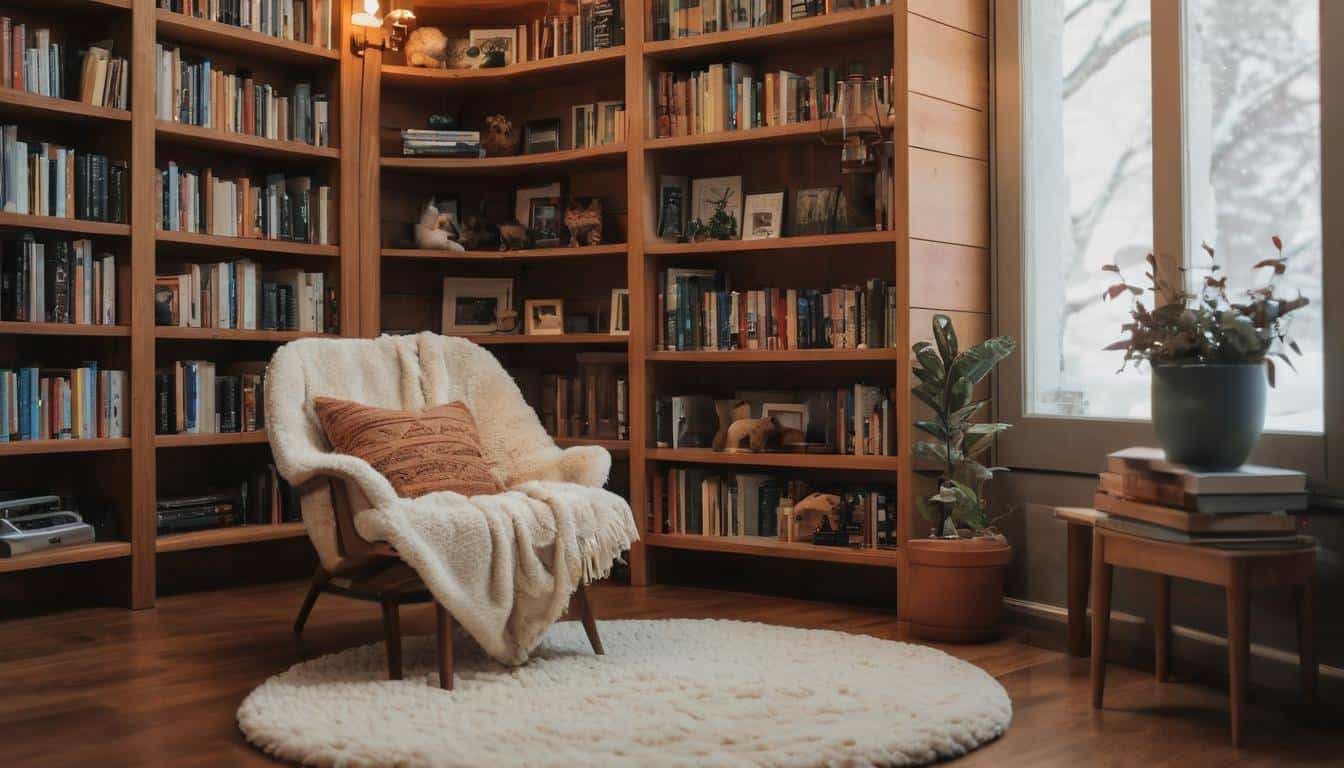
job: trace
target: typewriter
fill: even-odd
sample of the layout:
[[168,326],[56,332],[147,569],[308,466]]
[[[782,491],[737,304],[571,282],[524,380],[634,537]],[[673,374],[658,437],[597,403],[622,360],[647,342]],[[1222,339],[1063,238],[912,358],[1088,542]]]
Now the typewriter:
[[0,557],[10,557],[55,547],[89,543],[95,540],[94,528],[85,522],[77,512],[63,509],[60,497],[52,495],[8,498],[0,499]]

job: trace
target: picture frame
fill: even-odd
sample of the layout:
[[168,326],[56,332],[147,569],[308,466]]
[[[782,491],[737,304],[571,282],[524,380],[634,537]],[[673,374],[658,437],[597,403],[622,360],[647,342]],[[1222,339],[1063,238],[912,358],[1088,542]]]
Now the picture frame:
[[762,403],[761,419],[774,417],[782,427],[791,427],[797,429],[806,436],[809,418],[807,404],[799,403]]
[[727,199],[725,212],[732,217],[737,236],[729,239],[740,239],[742,227],[742,176],[738,176],[709,177],[693,179],[691,183],[691,197],[690,218],[699,220],[703,225],[708,226],[715,211],[717,201]]
[[530,335],[564,335],[563,299],[534,299],[525,301],[525,334]]
[[609,325],[609,334],[614,335],[630,335],[630,327],[629,289],[612,289],[611,296],[611,305]]
[[782,237],[784,221],[783,217],[785,197],[785,191],[773,191],[775,192],[756,193],[745,196],[742,223],[742,240],[770,239]]
[[579,104],[571,107],[571,149],[582,149],[595,145],[597,137],[597,104]]
[[624,137],[624,131],[621,125],[624,121],[624,101],[602,101],[596,103],[596,140],[594,145],[598,146],[619,143]]
[[523,222],[533,233],[534,248],[560,247],[564,230],[563,220],[564,216],[563,203],[561,197],[535,197],[530,199],[530,209],[527,219]]
[[531,187],[518,188],[515,192],[515,209],[514,218],[520,223],[528,223],[531,212],[531,200],[535,198],[563,198],[563,190],[561,182],[557,181],[547,185]]
[[838,185],[799,189],[795,194],[793,224],[793,234],[798,235],[808,235],[829,234],[835,232],[836,208],[840,198],[841,189]]
[[494,51],[499,51],[503,53],[503,66],[508,66],[516,63],[517,39],[517,28],[491,28],[489,29],[473,29],[468,32],[468,39],[471,47],[479,47],[485,56]]
[[670,242],[676,242],[685,236],[688,218],[689,184],[688,177],[665,175],[658,178],[658,215],[657,232],[660,239]]
[[524,125],[522,154],[535,154],[560,151],[561,120],[557,118],[528,120]]
[[498,318],[501,311],[512,310],[513,282],[512,278],[486,278],[449,276],[443,278],[442,335],[463,335],[490,334],[500,332]]

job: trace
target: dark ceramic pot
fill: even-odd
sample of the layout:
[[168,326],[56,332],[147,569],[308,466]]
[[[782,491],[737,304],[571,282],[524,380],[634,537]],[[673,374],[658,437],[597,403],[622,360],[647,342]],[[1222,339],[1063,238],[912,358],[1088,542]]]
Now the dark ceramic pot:
[[1154,366],[1152,378],[1152,420],[1156,435],[1169,460],[1196,467],[1218,470],[1238,467],[1245,462],[1261,436],[1266,415],[1267,383],[1264,366],[1259,364],[1164,364]]

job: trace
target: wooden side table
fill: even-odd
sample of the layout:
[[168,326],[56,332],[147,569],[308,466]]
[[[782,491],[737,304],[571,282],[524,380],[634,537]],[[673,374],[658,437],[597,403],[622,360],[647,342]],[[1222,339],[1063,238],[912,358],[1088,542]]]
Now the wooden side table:
[[1229,550],[1154,541],[1095,526],[1092,541],[1092,640],[1090,673],[1094,709],[1102,706],[1113,572],[1115,565],[1155,573],[1157,589],[1154,618],[1157,680],[1163,681],[1167,678],[1170,631],[1170,578],[1184,578],[1224,587],[1226,595],[1231,733],[1233,746],[1241,746],[1249,656],[1249,590],[1257,587],[1292,586],[1295,592],[1302,693],[1308,702],[1315,702],[1318,670],[1314,642],[1315,543],[1304,537],[1300,546],[1273,550]]
[[1087,656],[1086,619],[1091,569],[1093,528],[1097,520],[1107,517],[1106,513],[1089,508],[1073,507],[1054,507],[1054,517],[1067,523],[1067,652],[1069,656],[1082,657]]

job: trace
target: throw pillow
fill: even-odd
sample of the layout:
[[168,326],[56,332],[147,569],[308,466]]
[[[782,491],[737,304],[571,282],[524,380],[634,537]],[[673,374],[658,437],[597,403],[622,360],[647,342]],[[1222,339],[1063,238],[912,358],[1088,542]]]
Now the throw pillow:
[[467,496],[498,493],[504,490],[482,453],[477,428],[470,410],[460,401],[430,408],[418,413],[379,408],[336,398],[320,397],[314,399],[314,406],[326,436],[336,451],[361,458],[386,477],[401,497],[413,498],[437,491],[451,490]]

